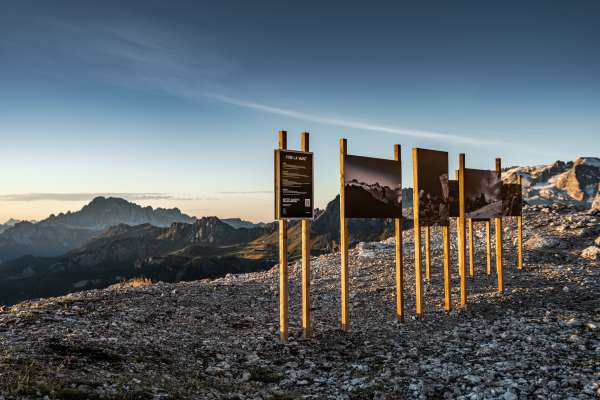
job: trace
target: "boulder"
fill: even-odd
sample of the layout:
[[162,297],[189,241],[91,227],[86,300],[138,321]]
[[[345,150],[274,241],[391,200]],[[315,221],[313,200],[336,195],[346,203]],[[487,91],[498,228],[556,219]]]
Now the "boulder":
[[560,244],[560,240],[558,238],[551,236],[543,236],[536,234],[525,242],[526,249],[533,250],[545,248],[547,249],[550,248],[555,248]]
[[593,260],[595,261],[600,259],[600,247],[596,246],[590,246],[586,248],[581,252],[581,256],[588,259]]

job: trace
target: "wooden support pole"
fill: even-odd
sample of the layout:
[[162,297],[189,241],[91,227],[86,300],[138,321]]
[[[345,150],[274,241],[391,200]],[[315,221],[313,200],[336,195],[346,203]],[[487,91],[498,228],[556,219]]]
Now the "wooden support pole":
[[419,208],[419,196],[418,173],[418,149],[414,148],[412,150],[413,166],[413,202],[414,242],[415,264],[415,294],[416,298],[415,305],[417,317],[421,317],[423,313],[422,306],[422,283],[421,260],[421,242],[420,231]]
[[461,306],[466,306],[467,302],[466,270],[466,254],[465,221],[465,178],[464,174],[465,164],[465,154],[462,152],[459,156],[459,224],[458,228],[459,246],[459,258],[460,278],[461,300],[460,302]]
[[[458,217],[457,216],[455,220],[456,226],[457,250],[458,249],[460,249],[461,244],[461,237],[459,233],[460,222],[460,218]],[[458,273],[460,277],[461,275],[461,271],[460,264],[461,266],[460,255],[460,250],[458,252]],[[457,168],[455,171],[455,178],[458,182],[459,178],[459,171]]]
[[489,276],[491,273],[491,221],[487,219],[486,224],[486,271]]
[[347,140],[342,138],[340,141],[340,243],[341,265],[341,329],[345,331],[349,330],[349,318],[348,307],[349,303],[348,284],[349,280],[348,271],[348,242],[347,221],[345,215],[345,201],[344,172],[344,158],[347,153]]
[[[523,221],[522,210],[520,215],[517,217],[518,231],[518,269],[520,272],[523,268]],[[521,194],[522,196],[522,176],[518,176],[518,183],[520,186]]]
[[424,228],[425,240],[425,257],[426,281],[429,282],[431,277],[430,266],[430,226],[425,226]]
[[[279,304],[280,328],[280,337],[282,342],[287,342],[288,338],[288,262],[287,251],[288,247],[287,238],[287,221],[284,219],[279,219],[279,281],[279,296],[280,300]],[[283,150],[287,149],[287,131],[279,131],[279,149]]]
[[445,307],[444,307],[446,312],[451,312],[451,294],[450,271],[450,236],[449,232],[450,226],[443,226],[443,235],[444,257],[443,271],[444,277]]
[[468,230],[469,252],[469,273],[471,278],[474,278],[475,273],[474,262],[474,250],[473,225],[473,221],[470,217],[467,222],[468,222]]
[[[502,234],[503,236],[502,227],[502,217],[498,218],[495,218],[495,226],[496,248],[496,266],[497,274],[498,292],[503,293],[504,289],[503,273]],[[501,159],[496,157],[496,171],[501,175]]]
[[[310,337],[311,333],[310,304],[310,220],[301,220],[302,250],[302,324],[303,336],[306,338]],[[301,135],[301,150],[305,152],[309,152],[309,133],[304,131]]]
[[[402,230],[402,217],[398,218],[395,218],[395,243],[396,241],[395,249],[396,269],[395,273],[396,283],[396,314],[399,321],[404,321],[404,305],[403,282],[404,278],[403,273]],[[399,162],[401,162],[401,146],[398,144],[394,144],[394,159]]]

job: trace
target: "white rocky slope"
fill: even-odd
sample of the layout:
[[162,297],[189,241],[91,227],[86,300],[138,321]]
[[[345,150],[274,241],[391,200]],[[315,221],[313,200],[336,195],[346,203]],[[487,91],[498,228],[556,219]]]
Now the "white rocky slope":
[[441,234],[437,228],[432,231],[432,280],[424,285],[425,314],[422,320],[414,320],[414,279],[412,231],[404,232],[406,322],[397,322],[394,313],[394,240],[362,245],[350,252],[350,333],[339,331],[339,253],[312,258],[311,288],[314,337],[308,340],[300,338],[300,264],[290,265],[290,342],[285,345],[278,341],[278,270],[230,276],[217,280],[88,291],[62,297],[22,303],[0,311],[0,398],[139,399],[415,399],[594,399],[600,392],[600,261],[582,253],[600,236],[600,215],[557,205],[553,207],[525,207],[525,271],[516,272],[515,221],[505,220],[505,294],[496,293],[496,275],[485,275],[484,224],[476,224],[476,277],[468,281],[469,303],[466,309],[456,307],[459,298],[455,239],[452,243],[452,295],[454,311],[447,315],[442,311]]
[[502,177],[505,182],[516,182],[517,176],[523,176],[524,197],[529,204],[549,204],[553,203],[574,204],[582,207],[600,209],[600,158],[592,157],[582,157],[572,162],[557,161],[553,164],[547,165],[512,167],[503,172]]

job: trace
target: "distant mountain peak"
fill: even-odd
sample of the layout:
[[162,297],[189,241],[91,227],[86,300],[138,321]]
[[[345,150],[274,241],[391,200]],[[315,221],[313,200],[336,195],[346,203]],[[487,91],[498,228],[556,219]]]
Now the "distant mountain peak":
[[100,197],[95,198],[79,210],[53,215],[37,223],[33,223],[25,221],[17,223],[13,226],[5,227],[0,234],[0,260],[4,261],[25,255],[55,256],[76,248],[107,229],[116,226],[108,235],[127,230],[123,226],[152,226],[165,229],[175,223],[193,223],[196,219],[183,213],[178,209],[153,208],[149,206],[143,207],[119,197]]
[[531,204],[543,204],[558,203],[571,204],[586,208],[590,207],[600,209],[600,157],[580,157],[573,161],[566,162],[558,160],[552,164],[531,166],[511,167],[503,171],[503,181],[508,182],[515,182],[518,176],[523,176],[524,198]]
[[98,230],[103,230],[111,226],[121,224],[133,225],[148,224],[160,227],[168,227],[174,222],[179,222],[192,223],[196,219],[182,213],[179,209],[175,208],[171,209],[159,208],[154,209],[150,206],[143,207],[139,205],[118,197],[108,197],[98,196],[93,199],[79,211],[73,212],[62,213],[56,216],[52,215],[48,218],[40,222],[41,225],[59,225],[71,227]]

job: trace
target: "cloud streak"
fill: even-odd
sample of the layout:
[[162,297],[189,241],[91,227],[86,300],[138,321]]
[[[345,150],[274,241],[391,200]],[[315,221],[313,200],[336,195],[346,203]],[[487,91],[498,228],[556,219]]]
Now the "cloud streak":
[[175,200],[177,198],[168,194],[162,193],[22,193],[20,194],[10,194],[0,195],[0,201],[12,201],[16,202],[39,201],[88,201],[96,197],[118,197],[127,199],[132,201],[149,200]]
[[296,119],[347,128],[363,130],[426,139],[475,145],[493,144],[494,142],[474,137],[455,135],[437,132],[395,127],[390,127],[381,125],[349,120],[328,117],[305,113],[258,103],[215,94],[206,94],[205,96],[224,103],[250,109],[272,114],[280,115]]
[[[222,56],[214,44],[207,41],[202,41],[203,57],[199,59],[193,56],[185,39],[167,32],[155,31],[143,25],[132,28],[117,25],[103,28],[89,38],[95,45],[90,48],[82,48],[73,43],[73,47],[79,49],[81,58],[91,65],[97,64],[99,60],[109,59],[112,67],[107,70],[98,71],[107,81],[127,87],[136,87],[140,89],[160,91],[171,95],[192,100],[212,99],[221,103],[299,120],[351,129],[444,142],[476,146],[498,144],[492,141],[477,137],[386,125],[330,116],[317,115],[223,95],[226,90],[220,83],[234,69],[233,62]],[[68,26],[68,32],[79,32],[83,35],[89,35],[86,28]]]
[[254,190],[252,191],[227,191],[215,192],[218,194],[234,195],[243,194],[271,194],[273,193],[272,189],[271,191],[267,190]]

